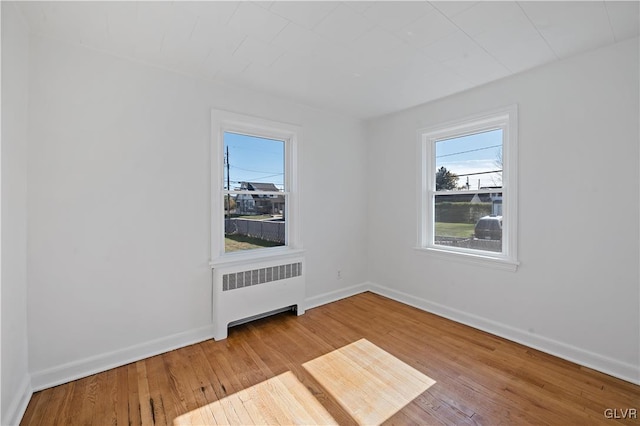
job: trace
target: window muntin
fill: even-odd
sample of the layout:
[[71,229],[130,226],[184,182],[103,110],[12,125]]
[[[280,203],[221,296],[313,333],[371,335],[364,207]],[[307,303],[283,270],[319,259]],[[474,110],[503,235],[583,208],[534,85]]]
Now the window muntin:
[[299,212],[298,136],[301,129],[297,126],[220,110],[212,110],[212,144],[211,251],[211,265],[292,254],[301,251]]
[[515,165],[517,158],[517,110],[515,106],[495,112],[419,131],[421,168],[419,226],[419,247],[453,255],[467,255],[477,258],[517,264],[516,224],[517,214]]

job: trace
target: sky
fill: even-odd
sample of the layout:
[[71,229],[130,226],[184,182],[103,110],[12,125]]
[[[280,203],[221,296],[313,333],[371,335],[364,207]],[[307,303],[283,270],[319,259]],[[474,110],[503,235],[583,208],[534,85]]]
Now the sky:
[[[241,181],[253,182],[272,183],[282,190],[284,182],[284,142],[275,140],[256,137],[233,133],[225,132],[224,137],[224,151],[226,156],[228,146],[229,154],[229,164],[230,186],[232,190],[239,188]],[[224,173],[224,184],[226,189],[227,179],[227,170],[225,162]]]
[[[436,170],[442,166],[459,176],[458,187],[467,183],[467,173],[470,189],[478,189],[478,179],[481,187],[501,185],[501,173],[473,174],[478,173],[500,170],[499,160],[502,149],[502,129],[495,130],[456,138],[443,140],[436,143]],[[282,190],[284,182],[284,142],[276,140],[225,132],[224,137],[224,147],[225,157],[228,147],[229,153],[229,159],[230,185],[231,189],[238,189],[241,181],[272,183]],[[224,173],[224,182],[225,188],[227,181],[227,170],[225,162]]]
[[[443,166],[449,171],[459,176],[458,187],[467,183],[467,176],[460,176],[470,174],[501,170],[500,162],[502,147],[502,129],[490,131],[436,142],[436,170]],[[468,176],[470,189],[478,189],[478,179],[480,179],[480,187],[501,186],[501,173],[487,173]]]

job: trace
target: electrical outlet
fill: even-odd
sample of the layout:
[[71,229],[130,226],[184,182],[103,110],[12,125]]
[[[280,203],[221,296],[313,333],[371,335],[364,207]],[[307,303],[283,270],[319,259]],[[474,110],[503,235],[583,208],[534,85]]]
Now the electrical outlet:
[[340,280],[342,279],[342,274],[341,270],[338,270],[337,273],[337,279]]

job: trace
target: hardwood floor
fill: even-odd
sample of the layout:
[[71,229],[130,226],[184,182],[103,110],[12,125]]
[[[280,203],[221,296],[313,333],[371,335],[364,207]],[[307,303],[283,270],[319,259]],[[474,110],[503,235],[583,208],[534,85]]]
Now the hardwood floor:
[[[285,313],[229,329],[229,338],[221,342],[206,341],[36,393],[32,396],[21,425],[170,425],[192,423],[210,423],[212,418],[198,417],[197,409],[218,400],[225,402],[229,421],[245,424],[252,419],[233,407],[231,402],[240,392],[280,375],[297,378],[339,425],[355,424],[355,420],[309,372],[303,365],[348,344],[365,339],[437,382],[386,420],[386,424],[549,424],[566,425],[605,424],[640,424],[640,419],[621,418],[628,408],[640,410],[640,387],[552,356],[370,293],[363,294],[309,310],[300,317]],[[264,417],[256,423],[274,422],[289,423],[286,418]],[[607,419],[604,412],[609,409],[610,416],[619,418]]]

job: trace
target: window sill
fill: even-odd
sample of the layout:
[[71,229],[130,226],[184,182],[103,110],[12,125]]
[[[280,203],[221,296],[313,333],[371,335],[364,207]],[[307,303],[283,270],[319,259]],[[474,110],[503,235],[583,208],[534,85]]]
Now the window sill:
[[453,261],[458,261],[464,263],[514,272],[516,272],[520,262],[503,258],[499,258],[477,254],[462,252],[456,252],[430,247],[415,247],[416,250],[438,258]]
[[304,249],[294,249],[287,247],[283,247],[281,248],[272,248],[264,250],[256,250],[232,253],[226,254],[210,261],[209,264],[211,268],[226,266],[233,266],[252,262],[265,261],[282,260],[293,257],[299,257],[303,255],[305,251]]

